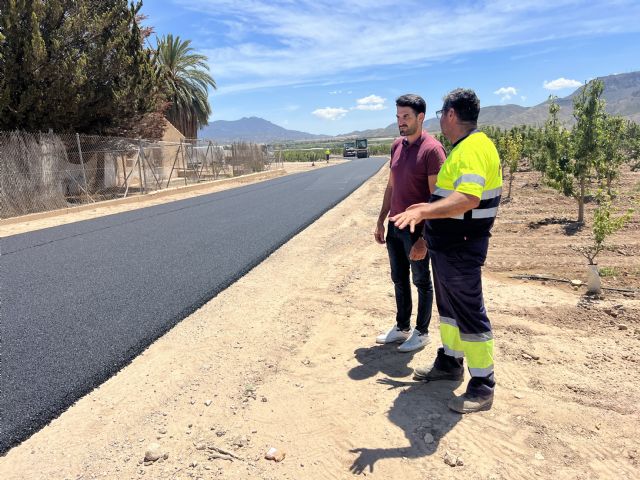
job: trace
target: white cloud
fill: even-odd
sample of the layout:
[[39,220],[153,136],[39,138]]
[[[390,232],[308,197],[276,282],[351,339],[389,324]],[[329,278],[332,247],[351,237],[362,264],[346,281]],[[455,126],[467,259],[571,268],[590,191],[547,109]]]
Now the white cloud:
[[[347,109],[339,107],[327,107],[314,110],[312,114],[320,118],[333,121],[343,118],[350,110],[354,110],[377,111],[386,109],[386,104],[385,106],[386,99],[377,95],[373,94],[356,100],[356,106]],[[334,91],[338,93],[342,91]],[[334,92],[330,92],[331,95]]]
[[312,112],[312,114],[322,119],[334,121],[343,118],[349,111],[343,108],[328,107],[324,107],[326,108],[317,109]]
[[504,102],[511,99],[513,96],[517,95],[517,89],[514,87],[502,87],[500,88],[493,93],[500,96],[501,96],[501,101]]
[[577,88],[583,85],[582,83],[576,80],[567,79],[563,77],[559,78],[549,82],[544,80],[543,87],[548,90],[557,90],[569,88]]
[[369,95],[369,96],[356,100],[357,105],[352,108],[358,110],[362,110],[373,111],[382,110],[386,108],[385,103],[386,99],[376,95]]
[[384,103],[386,99],[376,95],[370,95],[368,96],[357,100],[357,104],[361,105],[372,104],[379,104]]
[[512,96],[517,94],[517,89],[514,87],[501,87],[501,88],[494,92],[494,94],[501,95],[510,95]]
[[[336,2],[332,0],[254,0],[247,2],[232,0],[173,0],[177,4],[199,13],[207,29],[207,45],[213,45],[200,52],[208,56],[212,74],[220,87],[216,95],[288,85],[305,85],[331,80],[336,82],[352,80],[356,72],[360,81],[368,70],[383,72],[385,66],[414,65],[445,60],[455,62],[460,56],[516,46],[537,44],[542,38],[560,45],[565,38],[640,32],[640,3],[636,0],[617,0],[618,8],[611,8],[611,3],[601,0],[557,0],[553,2],[498,0],[493,1],[455,2],[455,16],[448,2],[425,2],[418,0],[407,0],[400,11],[392,0],[355,0],[351,2]],[[400,29],[386,28],[390,16],[404,26]],[[403,49],[402,55],[398,55],[398,47],[416,44],[418,48]]]
[[386,109],[386,106],[383,104],[370,104],[368,105],[359,105],[355,107],[353,107],[353,109],[360,110],[373,111],[377,111]]

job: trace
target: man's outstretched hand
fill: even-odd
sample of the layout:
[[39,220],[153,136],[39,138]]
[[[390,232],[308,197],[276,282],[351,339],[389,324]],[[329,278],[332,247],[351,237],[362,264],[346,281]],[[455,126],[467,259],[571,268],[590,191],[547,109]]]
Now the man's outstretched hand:
[[403,229],[409,225],[411,234],[415,232],[415,226],[424,220],[425,218],[422,214],[423,208],[429,204],[426,203],[421,203],[417,204],[414,204],[410,206],[402,213],[390,217],[390,220],[394,222],[395,226],[400,229]]

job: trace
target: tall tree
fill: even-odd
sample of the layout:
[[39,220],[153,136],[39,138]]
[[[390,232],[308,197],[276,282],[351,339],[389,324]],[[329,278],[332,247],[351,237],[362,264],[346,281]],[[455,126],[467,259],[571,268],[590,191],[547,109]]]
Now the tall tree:
[[552,96],[549,111],[549,118],[545,125],[544,132],[544,161],[542,165],[547,183],[567,196],[575,198],[578,204],[578,223],[584,223],[584,205],[588,187],[599,161],[602,157],[604,130],[604,101],[600,98],[604,88],[603,81],[595,80],[586,84],[574,99],[574,109],[573,113],[576,123],[571,132],[567,132],[559,123],[557,116],[559,107]]
[[129,5],[127,0],[114,0],[107,2],[95,0],[3,0],[0,10],[0,22],[4,39],[0,56],[0,129],[75,131],[86,133],[114,133],[134,130],[135,123],[143,115],[158,109],[158,89],[150,54],[142,45],[142,36],[136,17],[142,5],[141,1]]
[[157,50],[155,58],[156,71],[162,85],[163,92],[170,104],[165,114],[171,123],[188,138],[196,138],[200,127],[208,124],[208,118],[211,113],[211,109],[208,99],[208,87],[217,88],[215,80],[209,73],[206,56],[194,52],[190,40],[181,40],[179,36],[169,34],[157,39]]
[[572,130],[573,161],[569,172],[575,179],[577,189],[574,194],[578,202],[578,222],[584,222],[584,200],[589,180],[602,154],[604,110],[605,104],[601,97],[605,86],[601,80],[594,80],[585,85],[574,99],[574,117],[577,123]]

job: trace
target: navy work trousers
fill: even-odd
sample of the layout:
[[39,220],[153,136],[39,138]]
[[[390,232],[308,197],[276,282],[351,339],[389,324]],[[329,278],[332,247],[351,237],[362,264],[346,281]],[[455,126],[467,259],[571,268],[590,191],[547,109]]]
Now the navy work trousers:
[[485,309],[483,298],[481,276],[481,268],[484,264],[488,247],[488,237],[475,239],[468,239],[443,249],[431,250],[431,254],[437,306],[440,317],[440,330],[445,354],[460,361],[466,357],[471,378],[466,393],[477,396],[492,396],[495,385],[493,362],[493,336],[490,322]]

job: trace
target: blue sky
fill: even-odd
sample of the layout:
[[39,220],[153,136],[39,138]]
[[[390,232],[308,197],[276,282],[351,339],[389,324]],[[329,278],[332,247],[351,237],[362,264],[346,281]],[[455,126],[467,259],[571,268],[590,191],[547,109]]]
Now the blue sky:
[[218,88],[209,95],[213,113],[210,120],[233,120],[250,116],[261,117],[286,128],[318,134],[335,135],[363,129],[384,127],[395,121],[395,98],[404,93],[417,93],[427,100],[429,118],[440,108],[443,95],[457,87],[474,88],[484,106],[512,103],[527,106],[538,104],[552,94],[565,97],[584,81],[599,76],[640,70],[640,4],[639,0],[471,1],[422,1],[358,0],[341,2],[326,0],[145,0],[141,11],[150,17],[145,21],[159,36],[169,33],[191,40],[193,48],[206,55]]

